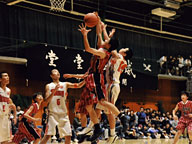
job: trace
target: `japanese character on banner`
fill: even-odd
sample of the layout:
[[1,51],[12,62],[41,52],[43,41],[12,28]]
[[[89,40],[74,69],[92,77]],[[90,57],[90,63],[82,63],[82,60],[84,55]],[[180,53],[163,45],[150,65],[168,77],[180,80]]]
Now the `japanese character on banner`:
[[53,66],[56,67],[56,63],[55,65],[54,61],[59,59],[53,51],[54,50],[50,50],[50,53],[49,51],[47,55],[46,55],[45,59],[49,59],[50,61],[49,62],[49,66]]
[[152,72],[151,67],[151,65],[149,63],[148,65],[144,63],[143,64],[144,69],[145,67],[144,71],[148,71]]
[[77,69],[83,69],[83,67],[81,65],[82,61],[83,63],[84,61],[80,55],[81,54],[76,54],[78,55],[74,58],[76,59],[72,61],[75,63],[77,63]]
[[127,79],[122,79],[122,84],[126,86],[127,86]]
[[127,62],[127,67],[125,69],[124,73],[128,73],[126,74],[131,75],[134,77],[132,78],[136,78],[136,74],[133,73],[132,68],[132,63],[129,59]]

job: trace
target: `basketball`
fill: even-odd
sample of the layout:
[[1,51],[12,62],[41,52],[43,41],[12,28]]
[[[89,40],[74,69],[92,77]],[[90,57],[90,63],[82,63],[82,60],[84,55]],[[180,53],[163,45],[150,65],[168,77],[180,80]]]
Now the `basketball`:
[[94,13],[89,13],[85,15],[84,18],[85,25],[89,27],[92,27],[96,26],[99,20],[97,15]]

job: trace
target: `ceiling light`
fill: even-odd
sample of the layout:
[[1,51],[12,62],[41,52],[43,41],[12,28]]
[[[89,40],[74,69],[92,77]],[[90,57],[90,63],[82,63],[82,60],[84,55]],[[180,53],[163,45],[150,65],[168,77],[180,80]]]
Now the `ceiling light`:
[[163,17],[169,18],[177,14],[176,13],[176,12],[172,10],[169,10],[161,8],[157,8],[155,9],[154,9],[150,12],[153,14],[158,16]]

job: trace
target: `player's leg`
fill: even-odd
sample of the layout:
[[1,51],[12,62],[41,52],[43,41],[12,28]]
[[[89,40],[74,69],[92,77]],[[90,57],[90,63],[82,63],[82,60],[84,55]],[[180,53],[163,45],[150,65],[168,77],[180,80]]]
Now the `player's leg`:
[[86,108],[87,112],[88,111],[90,118],[90,119],[94,124],[98,124],[99,123],[96,112],[95,111],[93,107],[93,105],[87,105]]
[[92,142],[96,140],[101,134],[102,136],[102,132],[103,133],[99,123],[99,121],[97,117],[97,115],[92,105],[87,105],[86,108],[89,114],[90,118],[90,119],[94,124],[94,131],[92,136],[90,137],[90,141],[92,141]]
[[5,115],[1,117],[0,118],[0,143],[5,144],[6,142],[7,144],[10,139],[11,134],[10,133],[11,130],[10,125],[10,121],[8,117],[8,113],[7,115]]
[[81,127],[84,128],[87,126],[87,117],[85,113],[80,113],[81,121]]
[[[116,125],[115,115],[111,113],[110,113],[107,115],[108,117],[110,128],[110,136],[108,140],[107,141],[108,144],[114,143],[118,138],[115,132],[115,123]],[[115,104],[117,99],[120,92],[120,88],[118,83],[117,85],[111,85],[110,89],[108,93],[108,98],[112,104]]]
[[57,119],[58,116],[54,114],[49,114],[48,121],[46,128],[46,132],[43,138],[40,143],[40,144],[44,144],[48,142],[48,141],[51,137],[51,136],[56,134],[56,126],[58,123],[58,117]]
[[58,116],[61,117],[59,119],[58,130],[60,138],[66,137],[65,138],[65,144],[70,144],[71,143],[71,139],[72,133],[70,121],[68,115],[64,116],[62,115]]
[[179,122],[176,128],[177,128],[178,131],[177,132],[175,135],[174,139],[173,144],[176,144],[179,139],[179,138],[184,131],[186,127],[186,125],[180,121]]
[[192,142],[192,122],[189,122],[188,127],[189,142],[191,144]]
[[176,144],[179,139],[180,135],[181,137],[182,131],[183,130],[178,130],[174,138],[173,144]]
[[35,139],[37,140],[34,140],[33,144],[39,144],[40,139]]

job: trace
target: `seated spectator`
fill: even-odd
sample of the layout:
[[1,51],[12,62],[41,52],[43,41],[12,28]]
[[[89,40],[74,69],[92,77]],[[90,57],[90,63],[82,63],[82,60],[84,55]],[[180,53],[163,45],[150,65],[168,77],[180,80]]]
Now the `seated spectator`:
[[178,63],[179,71],[179,75],[182,76],[183,76],[184,62],[184,58],[181,56],[179,56],[179,65]]
[[17,109],[16,115],[17,113],[17,118],[19,114],[23,114],[25,112],[23,111],[22,111],[20,106],[17,106],[17,107],[16,111]]
[[165,74],[166,73],[167,65],[167,56],[163,56],[158,60],[160,68],[160,72],[161,74]]
[[174,129],[176,129],[176,125],[177,126],[179,121],[178,118],[179,117],[175,117],[171,122],[170,124],[171,124]]
[[167,116],[165,116],[165,118],[162,122],[162,128],[165,128],[167,124],[170,124],[169,120]]
[[187,72],[188,74],[191,68],[191,60],[189,59],[185,59],[184,64],[184,75],[187,76]]
[[136,118],[133,110],[131,110],[130,115],[129,114],[130,118],[129,123],[130,127],[135,126],[136,122],[135,124],[136,120]]

